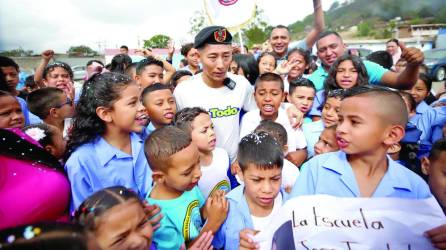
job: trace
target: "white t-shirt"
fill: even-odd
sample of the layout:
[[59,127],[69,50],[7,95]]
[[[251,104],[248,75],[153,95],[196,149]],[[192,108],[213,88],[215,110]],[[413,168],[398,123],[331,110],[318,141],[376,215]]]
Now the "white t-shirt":
[[254,230],[262,231],[266,229],[270,224],[271,221],[274,216],[275,215],[279,212],[282,205],[282,196],[280,192],[279,193],[275,199],[274,198],[274,203],[273,208],[271,212],[268,216],[264,217],[258,217],[251,215],[252,220],[254,228]]
[[198,186],[202,193],[204,198],[207,199],[210,194],[215,190],[224,190],[226,193],[230,191],[230,183],[229,179],[227,175],[228,168],[230,167],[229,157],[227,153],[224,149],[216,147],[213,151],[212,163],[207,166],[201,166],[202,175],[198,183]]
[[225,86],[217,88],[212,88],[205,84],[202,77],[202,72],[188,80],[183,82],[176,87],[174,94],[177,104],[178,110],[187,107],[200,107],[208,111],[214,124],[217,141],[217,146],[225,149],[228,153],[232,162],[236,159],[236,155],[239,139],[239,128],[240,112],[242,109],[248,111],[256,107],[253,95],[253,88],[250,84],[247,79],[242,76],[227,73],[227,77],[231,78],[236,84],[235,88],[232,90]]
[[[285,110],[283,108],[279,108],[278,112],[278,116],[275,121],[275,122],[280,124],[284,127],[287,132],[287,136],[288,152],[292,152],[301,149],[306,148],[307,144],[303,132],[300,128],[298,129],[293,129],[290,124],[288,117]],[[240,134],[240,139],[247,135],[255,130],[255,129],[260,123],[262,119],[260,115],[260,109],[255,109],[245,114],[242,119]]]
[[297,179],[300,174],[299,168],[295,165],[286,159],[284,159],[282,171],[282,187],[284,190],[287,186],[289,187],[293,187]]

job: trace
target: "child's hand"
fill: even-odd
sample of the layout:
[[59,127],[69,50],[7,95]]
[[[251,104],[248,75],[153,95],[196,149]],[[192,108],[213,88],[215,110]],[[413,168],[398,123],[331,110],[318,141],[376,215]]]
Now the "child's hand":
[[300,128],[302,125],[304,117],[304,114],[293,105],[290,105],[286,110],[287,115],[289,119],[290,123],[291,126],[296,129],[296,128]]
[[[209,231],[202,234],[188,249],[191,250],[212,250],[213,248],[212,244],[213,236],[212,232],[210,231]],[[184,250],[187,248],[183,245],[181,249]]]
[[135,53],[140,53],[145,57],[153,56],[153,54],[151,50],[149,49],[137,49],[136,48]]
[[69,97],[74,103],[75,93],[74,83],[70,81],[70,82],[67,83],[63,88],[63,90],[66,96]]
[[434,247],[438,248],[439,249],[446,249],[446,224],[440,225],[442,226],[437,227],[425,232],[425,234],[431,241]]
[[238,168],[238,163],[236,160],[235,162],[231,164],[230,168],[231,174],[235,176],[237,174]]
[[226,218],[229,206],[228,202],[225,197],[225,192],[222,190],[217,190],[212,195],[210,204],[208,208],[209,210],[207,211],[208,219],[208,223],[212,223],[214,225],[218,227],[223,223]]
[[260,248],[259,244],[254,242],[252,238],[252,236],[253,236],[259,232],[251,229],[247,229],[247,228],[241,231],[240,230],[239,237],[240,238],[239,245],[239,250],[250,249],[258,249]]
[[44,60],[48,61],[52,60],[50,59],[53,58],[54,54],[54,51],[52,50],[46,50],[44,51],[43,51],[41,55]]
[[161,210],[159,206],[157,205],[150,205],[145,199],[143,203],[144,207],[144,211],[145,213],[150,219],[151,224],[154,231],[160,227],[160,222],[163,216],[160,212]]
[[401,57],[407,61],[407,65],[414,66],[418,66],[422,64],[424,60],[424,55],[422,51],[416,48],[411,47],[409,48],[406,47],[404,43],[400,42],[399,43],[399,48],[400,46],[402,52]]

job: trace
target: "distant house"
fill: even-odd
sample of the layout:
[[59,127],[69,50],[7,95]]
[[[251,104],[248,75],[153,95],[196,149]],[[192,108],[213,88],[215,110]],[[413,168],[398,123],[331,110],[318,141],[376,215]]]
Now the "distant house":
[[[118,48],[111,48],[107,49],[104,49],[105,59],[106,64],[111,63],[112,60],[115,55],[120,54],[120,49]],[[145,58],[144,57],[143,58],[142,53],[135,53],[136,49],[130,49],[129,47],[129,50],[128,54],[132,59],[133,62],[138,62]],[[166,58],[168,51],[168,49],[160,49],[154,48],[153,50],[152,48],[152,53],[157,56],[162,56],[160,57]],[[176,50],[174,56],[173,61],[173,65],[176,66],[180,63],[179,62],[183,57],[179,54],[179,50]]]

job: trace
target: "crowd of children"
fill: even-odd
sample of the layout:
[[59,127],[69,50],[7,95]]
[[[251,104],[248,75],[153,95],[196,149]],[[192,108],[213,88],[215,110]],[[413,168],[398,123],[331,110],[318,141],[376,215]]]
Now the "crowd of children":
[[[42,60],[35,73],[32,91],[17,91],[19,65],[10,58],[0,57],[0,220],[0,249],[58,249],[68,246],[74,249],[256,249],[259,245],[251,239],[252,235],[267,228],[281,207],[288,199],[302,195],[327,194],[340,197],[393,197],[413,199],[435,198],[446,212],[446,124],[445,98],[429,99],[433,83],[427,72],[419,73],[423,60],[423,52],[400,44],[401,52],[392,71],[348,53],[338,33],[322,30],[320,0],[314,0],[315,28],[294,48],[288,47],[289,35],[287,27],[278,25],[271,33],[271,50],[257,55],[233,55],[232,36],[226,28],[219,26],[207,26],[197,34],[194,42],[184,45],[181,51],[186,64],[176,72],[170,61],[154,56],[150,50],[141,50],[147,59],[134,63],[125,52],[115,57],[110,68],[98,60],[87,63],[88,72],[82,85],[75,87],[71,66],[62,62],[49,63],[54,53],[49,50],[42,52]],[[446,224],[425,233],[436,248],[446,249]],[[317,70],[309,49],[314,43],[320,64]]]

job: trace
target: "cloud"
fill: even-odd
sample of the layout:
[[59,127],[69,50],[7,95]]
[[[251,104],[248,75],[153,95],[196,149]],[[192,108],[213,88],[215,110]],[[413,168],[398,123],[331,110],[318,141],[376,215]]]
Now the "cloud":
[[[54,49],[58,52],[65,52],[69,47],[83,44],[98,50],[98,42],[105,42],[106,47],[111,48],[125,44],[136,49],[139,40],[147,39],[157,34],[165,34],[172,37],[177,41],[192,41],[193,37],[188,32],[190,28],[189,20],[194,12],[203,8],[203,0],[134,0],[130,1],[82,0],[41,0],[37,1],[27,0],[13,0],[9,1],[0,1],[0,50],[7,50],[21,47],[26,50],[30,49],[39,52],[49,48]],[[312,2],[308,0],[256,0],[265,13],[267,20],[274,25],[281,23],[286,25],[312,13]],[[324,10],[328,8],[334,0],[323,0]]]

